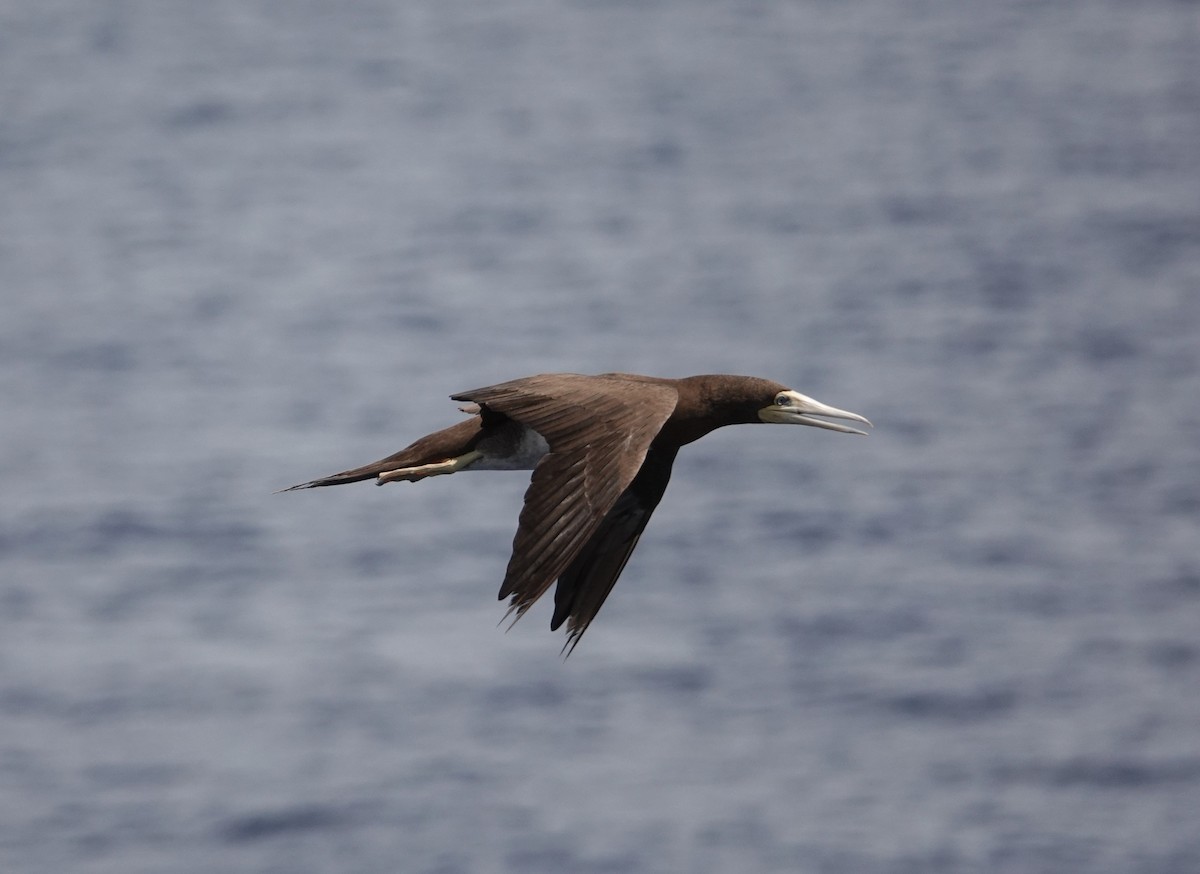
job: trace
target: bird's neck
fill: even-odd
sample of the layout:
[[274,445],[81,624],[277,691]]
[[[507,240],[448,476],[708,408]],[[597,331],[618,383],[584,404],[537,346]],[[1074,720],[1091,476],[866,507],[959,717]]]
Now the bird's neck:
[[724,384],[721,380],[703,376],[680,379],[676,384],[679,399],[670,420],[665,424],[655,443],[681,446],[695,441],[720,427],[732,424],[747,424],[759,421],[753,409],[747,407],[744,397],[725,397],[723,390]]

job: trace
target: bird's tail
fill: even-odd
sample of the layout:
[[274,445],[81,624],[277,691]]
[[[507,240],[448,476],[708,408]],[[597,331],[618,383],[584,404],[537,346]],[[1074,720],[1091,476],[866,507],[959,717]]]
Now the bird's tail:
[[305,489],[323,487],[351,483],[375,478],[381,473],[394,469],[397,465],[393,456],[358,468],[356,468],[282,489],[276,493]]
[[481,429],[481,418],[477,415],[420,439],[404,449],[379,461],[286,488],[280,492],[339,485],[377,478],[380,474],[407,471],[406,475],[376,480],[381,485],[388,481],[406,479],[415,481],[429,475],[452,472],[458,467],[452,462],[456,459],[464,463]]

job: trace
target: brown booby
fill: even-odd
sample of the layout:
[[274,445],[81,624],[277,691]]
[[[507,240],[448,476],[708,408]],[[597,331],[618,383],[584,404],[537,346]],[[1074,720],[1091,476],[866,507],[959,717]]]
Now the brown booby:
[[807,425],[853,435],[865,432],[816,417],[854,420],[871,426],[866,417],[826,405],[778,383],[761,378],[727,375],[705,375],[671,379],[616,373],[592,375],[557,373],[531,376],[450,396],[471,405],[460,408],[472,418],[421,438],[399,452],[377,462],[297,485],[283,491],[343,484],[374,478],[377,485],[473,470],[533,470],[499,599],[511,598],[508,612],[518,619],[557,580],[551,630],[568,623],[567,653],[573,650],[616,582],[665,490],[678,449],[720,427],[737,424],[766,423]]

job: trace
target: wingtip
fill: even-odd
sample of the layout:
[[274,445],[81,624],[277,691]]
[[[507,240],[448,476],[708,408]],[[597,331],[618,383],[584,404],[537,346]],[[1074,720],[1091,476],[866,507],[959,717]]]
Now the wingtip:
[[569,631],[567,638],[560,652],[560,657],[565,661],[571,656],[582,637],[582,632]]
[[[505,633],[511,630],[527,611],[530,605],[520,605],[514,600],[509,606],[505,613],[497,623],[498,626],[508,622]],[[502,594],[499,600],[503,600],[505,596]]]

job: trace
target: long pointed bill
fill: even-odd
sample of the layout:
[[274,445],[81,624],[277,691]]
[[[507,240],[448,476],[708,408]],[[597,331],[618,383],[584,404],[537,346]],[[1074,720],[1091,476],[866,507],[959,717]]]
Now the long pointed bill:
[[873,427],[870,421],[861,415],[829,406],[809,397],[794,391],[780,392],[776,400],[785,402],[773,404],[759,411],[759,415],[762,421],[770,423],[807,425],[838,432],[866,436],[866,432],[848,426],[826,421],[814,416],[851,420],[863,423],[869,427]]

